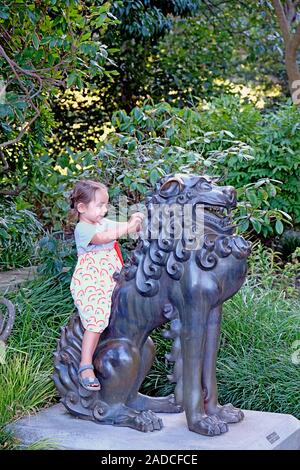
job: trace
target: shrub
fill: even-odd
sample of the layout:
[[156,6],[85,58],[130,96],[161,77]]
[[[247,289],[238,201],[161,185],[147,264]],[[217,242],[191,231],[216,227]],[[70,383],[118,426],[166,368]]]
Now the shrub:
[[35,241],[42,232],[42,226],[33,212],[22,207],[17,201],[13,202],[6,201],[0,204],[0,270],[30,265],[34,259],[34,253]]
[[[209,107],[209,111],[201,111],[203,124],[205,129],[218,129],[220,124],[228,131],[234,132],[235,138],[243,140],[253,148],[252,159],[240,159],[236,157],[219,159],[219,163],[225,166],[226,182],[238,188],[255,183],[260,179],[271,179],[277,183],[277,188],[265,205],[271,209],[279,209],[290,214],[295,224],[300,224],[300,194],[299,190],[300,170],[300,155],[299,151],[300,141],[300,109],[289,100],[275,111],[262,114],[258,120],[257,112],[252,105],[241,103],[239,107],[235,107],[235,112],[228,113],[226,109],[234,109],[230,105],[231,99],[225,97],[227,107],[223,107],[224,100],[220,99],[213,101]],[[256,198],[267,199],[265,194],[254,191],[252,199],[255,203]],[[262,235],[271,234],[266,228]]]

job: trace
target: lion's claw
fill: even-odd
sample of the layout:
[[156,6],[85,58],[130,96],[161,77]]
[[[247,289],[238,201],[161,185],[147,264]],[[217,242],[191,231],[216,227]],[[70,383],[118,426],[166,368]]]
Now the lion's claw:
[[223,406],[218,405],[215,410],[211,411],[208,411],[207,414],[217,416],[223,421],[226,423],[236,423],[241,421],[244,417],[244,413],[239,409],[235,407],[230,403]]
[[152,411],[143,411],[136,416],[134,420],[135,426],[136,424],[135,429],[144,432],[152,432],[156,430],[161,430],[163,426],[163,422],[162,422],[161,418],[157,417]]
[[208,416],[204,415],[199,419],[191,425],[189,425],[189,429],[200,434],[208,436],[213,436],[220,435],[228,431],[228,427],[227,424],[216,416]]

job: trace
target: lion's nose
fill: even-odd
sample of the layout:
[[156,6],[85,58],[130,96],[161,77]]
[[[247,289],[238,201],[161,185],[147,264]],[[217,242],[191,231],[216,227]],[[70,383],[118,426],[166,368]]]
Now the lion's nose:
[[229,200],[231,205],[235,205],[237,201],[237,192],[235,188],[231,186],[227,186],[221,191],[227,196]]

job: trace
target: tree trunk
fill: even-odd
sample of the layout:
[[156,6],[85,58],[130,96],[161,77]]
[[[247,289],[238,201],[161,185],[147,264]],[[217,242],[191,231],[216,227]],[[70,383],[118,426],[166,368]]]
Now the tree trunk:
[[287,0],[284,6],[280,0],[272,0],[272,2],[277,18],[283,37],[285,48],[285,64],[289,83],[289,87],[294,104],[300,105],[300,73],[297,61],[297,53],[300,43],[300,25],[299,23],[294,34],[292,31],[292,25],[296,18],[296,10],[297,6],[300,2],[297,0]]

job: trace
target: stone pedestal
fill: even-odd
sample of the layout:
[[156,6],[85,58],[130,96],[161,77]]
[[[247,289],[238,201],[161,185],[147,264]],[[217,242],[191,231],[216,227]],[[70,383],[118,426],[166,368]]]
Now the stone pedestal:
[[10,425],[22,443],[27,444],[43,439],[50,440],[62,449],[85,450],[234,450],[273,450],[277,449],[294,450],[300,450],[300,421],[291,415],[252,411],[244,411],[245,417],[241,423],[229,425],[229,431],[221,436],[213,437],[205,437],[188,430],[184,413],[176,414],[159,414],[164,423],[164,429],[150,433],[144,433],[125,427],[116,427],[108,425],[102,425],[76,418],[69,414],[62,405],[59,404],[43,410],[34,415],[19,420]]

